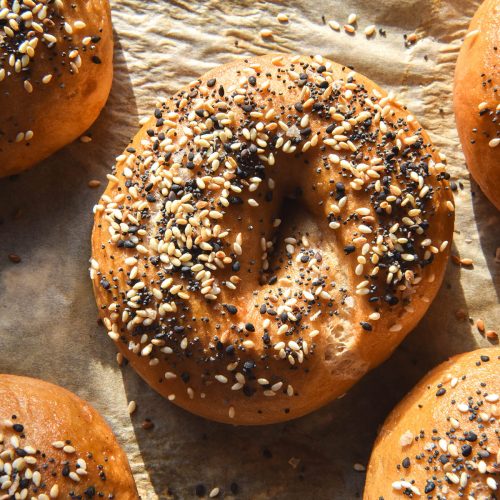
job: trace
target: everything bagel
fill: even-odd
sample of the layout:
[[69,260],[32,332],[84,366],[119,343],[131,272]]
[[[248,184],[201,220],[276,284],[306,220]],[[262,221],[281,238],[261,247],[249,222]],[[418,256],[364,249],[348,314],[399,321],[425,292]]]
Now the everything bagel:
[[319,56],[271,55],[240,60],[214,69],[161,104],[117,161],[104,194],[96,206],[92,243],[91,276],[99,309],[108,333],[134,368],[155,389],[174,403],[206,418],[238,424],[264,424],[299,417],[342,395],[365,373],[386,359],[427,310],[441,284],[452,236],[454,208],[443,161],[416,119],[397,101],[364,76]]
[[500,37],[500,0],[484,0],[472,19],[457,60],[454,82],[454,105],[457,128],[468,169],[489,200],[500,210],[500,96],[498,92],[500,77],[499,51]]
[[496,347],[482,349],[458,355],[441,364],[426,375],[395,408],[384,423],[374,446],[367,473],[364,500],[393,500],[409,498],[418,498],[450,500],[460,498],[490,500],[498,498],[500,471],[499,423],[500,413],[500,349]]
[[14,174],[31,167],[83,134],[98,116],[106,101],[111,88],[113,47],[111,17],[108,0],[22,0],[0,0],[0,177]]
[[139,500],[133,477],[125,454],[106,422],[90,405],[65,389],[37,379],[4,374],[0,374],[0,459],[1,481],[0,500],[22,499],[41,500],[64,499],[96,499]]

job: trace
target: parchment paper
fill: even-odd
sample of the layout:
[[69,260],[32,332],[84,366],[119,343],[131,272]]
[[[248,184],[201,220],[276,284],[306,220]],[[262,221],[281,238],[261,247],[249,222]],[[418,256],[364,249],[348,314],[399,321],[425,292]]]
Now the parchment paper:
[[[112,0],[115,35],[115,78],[110,100],[91,131],[92,143],[75,142],[33,170],[14,179],[0,180],[0,365],[0,371],[40,377],[59,384],[87,399],[107,418],[127,452],[143,499],[194,498],[196,485],[203,484],[208,492],[219,486],[219,497],[245,499],[354,499],[362,496],[364,473],[353,470],[353,463],[366,465],[377,429],[391,408],[429,368],[453,354],[489,344],[469,320],[483,319],[488,330],[499,328],[499,264],[495,262],[495,251],[499,244],[499,215],[468,176],[454,126],[451,95],[454,64],[468,21],[480,2],[474,0],[374,0],[261,2],[221,0]],[[356,68],[384,86],[395,90],[427,129],[448,158],[452,178],[464,186],[456,192],[457,218],[453,254],[474,259],[471,269],[450,264],[442,289],[425,318],[389,361],[366,377],[344,398],[311,415],[289,423],[261,428],[239,428],[208,422],[182,411],[155,394],[132,370],[116,366],[114,345],[99,325],[87,269],[90,252],[91,210],[105,184],[94,190],[86,185],[91,178],[103,180],[114,160],[137,130],[139,118],[152,112],[156,96],[170,94],[213,66],[250,54],[262,54],[270,51],[319,53]],[[358,13],[358,32],[354,35],[333,31],[321,18],[346,23],[349,12]],[[371,23],[386,31],[368,40],[362,30]],[[409,48],[405,48],[403,34],[415,33],[423,38]],[[265,40],[258,35],[261,28],[273,29],[274,38]],[[126,407],[129,400],[137,401],[137,412],[129,417]],[[281,25],[274,16],[286,11],[291,21]],[[154,423],[154,429],[144,430],[142,424],[147,417]],[[22,262],[13,264],[7,254],[19,254]],[[238,494],[231,493],[231,483],[238,484]]]

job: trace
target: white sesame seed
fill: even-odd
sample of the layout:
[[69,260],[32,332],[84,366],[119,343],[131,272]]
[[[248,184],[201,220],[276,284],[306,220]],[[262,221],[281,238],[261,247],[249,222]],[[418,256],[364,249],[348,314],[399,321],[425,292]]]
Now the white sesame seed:
[[277,333],[278,335],[282,335],[288,331],[289,327],[287,324],[283,324],[278,328]]
[[328,23],[329,27],[333,30],[335,31],[339,31],[340,29],[340,25],[337,21],[331,20]]
[[364,31],[365,36],[369,37],[373,35],[374,34],[376,30],[376,26],[374,25],[370,25],[366,27]]
[[81,480],[79,476],[79,475],[72,471],[72,472],[69,473],[69,476],[73,481],[78,482]]
[[136,411],[137,407],[137,405],[135,401],[131,400],[128,404],[127,410],[129,415],[131,415]]
[[491,490],[496,491],[498,487],[498,485],[496,481],[493,477],[488,477],[486,481],[486,482],[488,486]]

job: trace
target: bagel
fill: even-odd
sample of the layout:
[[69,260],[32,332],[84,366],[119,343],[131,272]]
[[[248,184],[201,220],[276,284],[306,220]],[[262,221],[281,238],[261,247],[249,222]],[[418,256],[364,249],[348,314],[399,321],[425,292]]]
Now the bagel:
[[373,449],[367,473],[364,500],[384,500],[403,498],[419,498],[448,500],[460,498],[491,500],[498,498],[500,487],[500,402],[500,348],[486,348],[453,357],[430,372],[417,385],[390,414],[382,428]]
[[37,379],[0,374],[0,499],[33,499],[44,500],[69,498],[82,500],[95,498],[129,500],[138,500],[139,498],[126,456],[116,440],[111,430],[100,415],[87,403],[65,389]]
[[80,136],[95,121],[106,101],[111,88],[113,43],[110,10],[108,0],[14,0],[0,0],[0,177],[14,174],[29,168]]
[[443,163],[427,135],[406,109],[364,76],[321,57],[272,55],[239,60],[208,72],[158,107],[117,161],[95,213],[92,241],[91,277],[100,314],[111,338],[138,373],[157,391],[180,406],[206,418],[238,424],[267,424],[301,416],[340,396],[366,372],[386,359],[424,314],[440,286],[447,259],[454,218],[454,208]]
[[457,60],[454,83],[454,105],[457,127],[463,151],[469,171],[484,193],[500,211],[500,97],[499,93],[500,73],[500,4],[499,0],[485,0],[475,14],[471,22]]

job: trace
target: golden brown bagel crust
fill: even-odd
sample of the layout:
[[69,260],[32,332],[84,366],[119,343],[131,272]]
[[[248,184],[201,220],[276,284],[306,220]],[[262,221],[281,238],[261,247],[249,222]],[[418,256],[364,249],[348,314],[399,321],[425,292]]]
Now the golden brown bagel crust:
[[[0,29],[0,177],[13,174],[29,168],[80,136],[96,119],[105,103],[111,87],[113,43],[110,10],[108,0],[56,0],[50,3],[39,0],[30,0],[24,2],[0,0],[0,17],[10,22]],[[18,10],[13,4],[21,6]]]
[[[7,464],[14,464],[21,474],[11,474],[11,485],[9,489],[1,488],[0,497],[9,492],[8,498],[12,498],[26,488],[29,492],[25,498],[51,499],[76,498],[88,499],[95,498],[134,500],[139,498],[126,456],[118,444],[111,430],[100,415],[87,403],[65,389],[37,379],[0,374],[0,452],[3,478],[7,471]],[[24,478],[27,484],[19,484]]]
[[497,499],[500,486],[500,401],[500,348],[486,348],[456,356],[443,363],[426,375],[392,412],[384,423],[373,449],[367,474],[364,496],[365,500],[416,498],[451,500],[456,498]]
[[500,93],[499,89],[500,75],[500,0],[485,0],[478,9],[471,22],[457,60],[454,87],[454,104],[457,126],[468,169],[485,194],[496,207],[500,210]]
[[[236,61],[211,71],[159,107],[118,161],[105,193],[95,210],[91,275],[99,309],[110,336],[140,375],[156,390],[179,405],[206,418],[240,424],[265,424],[302,416],[341,395],[366,372],[386,359],[427,310],[441,283],[453,227],[453,204],[440,161],[426,134],[408,113],[368,79],[323,58],[274,55]],[[379,218],[374,211],[376,189],[384,190],[380,181],[386,182],[386,194],[379,193],[382,213],[401,201],[405,206]],[[416,241],[414,250],[396,247],[405,255],[389,257],[385,250],[404,243],[403,236]],[[397,145],[406,154],[405,174],[391,180],[389,170],[402,161]],[[382,109],[387,145],[382,144],[379,123]],[[404,180],[416,206],[397,186]],[[429,169],[429,176],[420,177],[419,168]],[[425,267],[420,267],[407,252],[413,253]],[[374,263],[395,265],[391,271]]]

